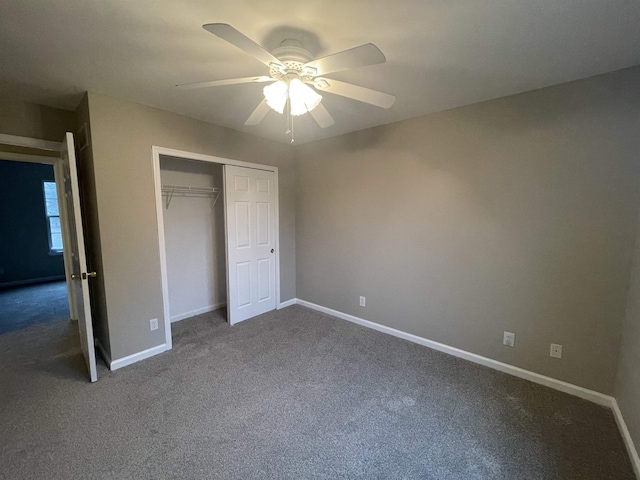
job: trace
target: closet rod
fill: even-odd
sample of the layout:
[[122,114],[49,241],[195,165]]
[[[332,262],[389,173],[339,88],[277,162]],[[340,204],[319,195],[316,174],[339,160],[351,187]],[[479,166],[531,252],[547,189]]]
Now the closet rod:
[[168,209],[171,201],[174,196],[208,198],[206,197],[215,198],[212,207],[215,206],[221,192],[221,189],[216,187],[210,187],[192,186],[178,185],[162,184],[162,195],[167,197],[165,208]]

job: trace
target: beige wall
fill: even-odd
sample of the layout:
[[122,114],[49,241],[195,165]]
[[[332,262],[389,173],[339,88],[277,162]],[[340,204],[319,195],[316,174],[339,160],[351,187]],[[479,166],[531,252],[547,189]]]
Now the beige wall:
[[[85,94],[76,111],[76,120],[75,139],[83,221],[85,248],[87,259],[87,266],[89,271],[103,272],[102,253],[102,248],[100,240],[100,214],[98,210],[91,127],[88,104],[88,95]],[[107,299],[105,295],[105,280],[103,274],[89,280],[89,285],[92,308],[92,319],[94,330],[94,335],[105,352],[109,355],[110,349]],[[81,138],[82,134],[86,138]]]
[[626,318],[623,324],[622,342],[615,391],[615,395],[636,448],[640,448],[640,231],[639,229],[634,258],[634,262],[627,304]]
[[[639,192],[640,69],[636,68],[388,125],[298,147],[294,152],[297,163],[296,254],[298,298],[601,392],[612,393],[634,243]],[[502,346],[502,335],[505,330],[517,333],[515,349]],[[548,357],[551,342],[564,344],[563,360]],[[358,296],[367,296],[367,307],[358,307]]]
[[0,133],[56,141],[62,141],[66,131],[75,131],[75,116],[74,112],[43,106],[14,99],[0,98]]
[[[295,297],[295,221],[294,202],[295,174],[291,153],[287,145],[274,142],[156,109],[89,92],[89,108],[91,124],[97,203],[100,219],[100,237],[105,294],[107,301],[111,358],[115,360],[164,343],[163,313],[155,197],[151,150],[152,145],[279,167],[280,206],[281,296],[283,301]],[[160,328],[152,332],[148,329],[151,318],[159,318]]]

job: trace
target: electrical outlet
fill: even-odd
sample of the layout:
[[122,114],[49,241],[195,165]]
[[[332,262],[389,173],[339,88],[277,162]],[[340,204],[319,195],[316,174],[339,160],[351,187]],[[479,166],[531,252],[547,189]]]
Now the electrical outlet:
[[361,307],[365,307],[366,305],[366,297],[362,296],[360,296],[359,299],[359,304]]
[[558,344],[551,344],[550,351],[550,355],[551,357],[561,359],[562,357],[562,345]]
[[158,329],[158,319],[156,318],[150,320],[150,330],[153,331]]
[[504,334],[503,340],[503,344],[506,346],[513,347],[515,346],[515,333],[513,333],[505,331]]

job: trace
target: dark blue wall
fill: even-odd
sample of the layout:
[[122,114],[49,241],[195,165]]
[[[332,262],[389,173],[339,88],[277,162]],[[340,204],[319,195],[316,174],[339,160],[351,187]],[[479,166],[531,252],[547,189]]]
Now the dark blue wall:
[[53,166],[31,163],[0,160],[0,286],[6,283],[36,281],[44,278],[64,276],[63,256],[59,254],[49,255],[48,229],[43,196],[43,181],[54,181]]

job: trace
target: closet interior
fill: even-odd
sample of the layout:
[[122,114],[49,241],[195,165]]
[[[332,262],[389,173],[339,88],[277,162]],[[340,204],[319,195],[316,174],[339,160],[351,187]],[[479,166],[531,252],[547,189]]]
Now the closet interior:
[[160,156],[160,172],[162,188],[164,233],[165,241],[170,319],[174,322],[226,306],[225,237],[223,189],[223,165],[167,156]]

